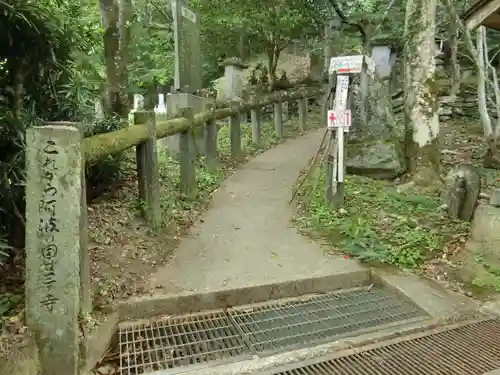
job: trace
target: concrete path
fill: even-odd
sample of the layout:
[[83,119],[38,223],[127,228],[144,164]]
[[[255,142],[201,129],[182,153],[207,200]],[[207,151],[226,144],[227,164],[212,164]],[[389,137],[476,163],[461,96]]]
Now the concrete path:
[[287,203],[291,196],[291,188],[301,170],[315,153],[320,144],[323,130],[318,130],[273,148],[256,157],[225,181],[213,198],[212,206],[200,219],[174,253],[170,262],[158,271],[153,280],[157,287],[168,293],[215,291],[345,273],[360,270],[361,266],[354,261],[326,254],[325,249],[310,239],[297,233],[292,223],[293,207]]

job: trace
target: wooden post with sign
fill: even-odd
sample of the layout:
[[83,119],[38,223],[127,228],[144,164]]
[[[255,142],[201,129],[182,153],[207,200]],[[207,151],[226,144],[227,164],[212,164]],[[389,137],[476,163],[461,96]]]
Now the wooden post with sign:
[[337,72],[337,80],[334,104],[334,108],[328,111],[327,116],[330,133],[330,144],[328,148],[329,152],[326,165],[325,197],[327,204],[339,207],[344,203],[344,181],[345,169],[344,162],[345,132],[348,132],[351,124],[351,111],[347,106],[347,101],[349,94],[349,88],[350,74],[355,73],[360,73],[363,68],[364,56],[360,55],[358,56],[351,56],[335,57],[330,60],[330,66],[329,71],[330,75]]

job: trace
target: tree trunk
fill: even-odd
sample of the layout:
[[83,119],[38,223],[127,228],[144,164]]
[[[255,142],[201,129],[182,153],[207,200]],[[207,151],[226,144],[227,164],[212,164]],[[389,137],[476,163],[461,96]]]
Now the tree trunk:
[[277,80],[276,75],[277,66],[279,59],[281,51],[277,43],[278,42],[272,42],[272,46],[269,46],[267,50],[268,58],[268,62],[269,84],[269,92],[273,91],[273,90],[276,85]]
[[[454,99],[458,95],[460,88],[461,75],[460,74],[460,67],[458,59],[458,23],[457,16],[456,12],[448,11],[450,22],[448,32],[449,36],[450,52],[450,58],[452,69],[452,74],[450,94]],[[449,2],[447,6],[453,6]]]
[[[500,148],[499,141],[500,119],[500,92],[498,79],[496,69],[491,65],[488,54],[488,48],[486,40],[486,30],[484,26],[479,26],[477,33],[478,61],[482,67],[478,75],[478,105],[481,118],[485,131],[485,136],[489,146],[483,161],[484,167],[494,169],[500,169]],[[492,125],[490,116],[488,110],[486,82],[489,80],[489,72],[490,70],[493,82],[489,82],[490,87],[494,92],[495,100],[494,104],[497,118],[494,126]]]
[[491,140],[493,137],[493,131],[490,117],[489,116],[487,108],[486,81],[486,70],[485,57],[484,44],[483,40],[485,36],[485,30],[484,26],[480,26],[477,30],[477,37],[476,41],[477,55],[479,68],[477,71],[477,78],[478,84],[477,88],[478,100],[478,109],[481,121],[483,127],[484,135],[487,140]]
[[104,55],[107,74],[107,81],[104,104],[104,110],[107,115],[118,115],[123,117],[127,117],[126,97],[122,92],[124,85],[122,81],[122,75],[120,47],[119,18],[119,7],[115,0],[99,0],[101,18],[103,22],[104,33],[103,37],[104,47]]
[[120,72],[120,98],[122,102],[123,109],[127,115],[130,110],[128,90],[128,69],[130,37],[130,27],[132,20],[132,5],[131,0],[119,0],[119,44],[120,64],[119,68]]
[[24,97],[24,62],[22,58],[18,58],[20,59],[16,59],[16,63],[11,67],[11,71],[13,72],[13,76],[11,82],[13,82],[13,95],[11,108],[13,113],[16,118],[20,118],[23,107]]
[[329,67],[330,60],[332,56],[332,29],[330,25],[330,22],[327,22],[324,26],[324,67],[323,71],[326,72],[328,71]]
[[[367,113],[366,106],[367,108],[367,100],[369,87],[369,78],[367,70],[363,66],[363,68],[360,74],[359,99],[358,108],[360,117],[361,125],[364,129],[366,127],[368,122]],[[363,54],[366,56],[371,56],[371,42],[372,28],[370,24],[365,24],[364,28],[365,32],[363,39]]]
[[248,39],[247,34],[245,29],[244,29],[240,31],[239,42],[239,52],[240,58],[242,61],[246,60],[248,55],[247,51],[248,47]]
[[405,27],[405,106],[405,154],[408,170],[412,175],[416,185],[430,186],[440,182],[440,170],[439,125],[437,91],[435,80],[435,61],[434,57],[435,43],[435,23],[437,0],[407,0]]

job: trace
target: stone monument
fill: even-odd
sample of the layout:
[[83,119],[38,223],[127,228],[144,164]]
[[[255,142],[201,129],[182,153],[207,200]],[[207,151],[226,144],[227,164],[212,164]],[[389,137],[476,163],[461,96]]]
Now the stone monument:
[[[194,113],[198,113],[204,110],[210,101],[206,98],[200,97],[195,94],[202,89],[200,37],[200,17],[198,13],[188,7],[188,0],[171,0],[175,46],[175,68],[173,92],[167,96],[167,117],[172,118],[177,116],[179,108],[186,107],[193,107]],[[177,154],[179,150],[179,136],[177,135],[160,140],[160,145],[167,148],[170,153]],[[195,134],[199,152],[204,150],[202,148],[203,142],[203,128]]]
[[26,320],[28,328],[33,332],[39,352],[42,375],[64,374],[69,375],[78,375],[80,343],[79,338],[80,280],[80,231],[82,182],[82,168],[81,137],[80,130],[71,126],[54,125],[50,126],[33,127],[27,131],[26,140],[27,145],[26,162],[27,177],[26,182]]
[[171,0],[172,9],[175,47],[175,64],[174,87],[177,92],[189,93],[193,94],[202,88],[201,65],[200,32],[200,17],[198,13],[190,9],[187,0]]

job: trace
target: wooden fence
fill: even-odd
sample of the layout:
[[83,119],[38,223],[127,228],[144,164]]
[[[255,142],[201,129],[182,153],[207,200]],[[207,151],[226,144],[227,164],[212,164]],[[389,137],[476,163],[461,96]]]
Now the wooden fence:
[[242,156],[241,139],[241,115],[250,113],[253,144],[261,145],[261,108],[272,106],[276,138],[284,135],[282,110],[283,102],[297,103],[300,130],[306,130],[308,99],[320,94],[320,89],[308,90],[304,89],[292,94],[282,94],[259,100],[255,98],[249,103],[231,102],[229,107],[217,109],[214,105],[209,111],[194,114],[192,108],[184,108],[179,111],[179,117],[171,120],[157,121],[154,112],[136,112],[135,125],[113,132],[82,139],[83,130],[65,123],[53,123],[46,126],[32,128],[27,132],[26,231],[27,274],[26,285],[26,316],[28,327],[36,334],[43,374],[55,374],[76,375],[91,364],[87,363],[89,347],[81,338],[80,329],[81,318],[89,315],[92,311],[89,256],[87,246],[87,203],[85,199],[85,163],[94,163],[107,155],[120,153],[135,146],[138,178],[139,198],[143,201],[145,219],[152,230],[160,227],[159,177],[157,153],[157,139],[179,134],[180,187],[185,195],[190,196],[196,193],[195,144],[194,133],[204,128],[204,159],[208,168],[215,168],[217,158],[217,120],[229,119],[231,156],[237,159]]

